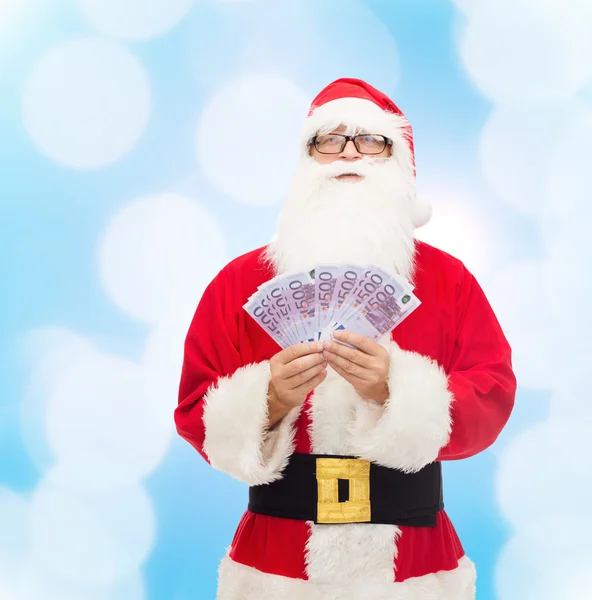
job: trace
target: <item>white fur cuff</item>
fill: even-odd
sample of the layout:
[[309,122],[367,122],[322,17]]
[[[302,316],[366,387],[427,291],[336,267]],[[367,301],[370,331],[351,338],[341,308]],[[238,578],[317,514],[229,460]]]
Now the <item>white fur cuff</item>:
[[211,387],[203,399],[205,403],[203,420],[205,429],[204,450],[208,457],[212,466],[250,485],[266,484],[279,479],[294,449],[294,423],[300,413],[300,407],[292,409],[271,433],[266,430],[268,419],[268,386],[271,378],[269,362],[264,361],[239,368],[232,376],[220,378],[215,386]]
[[448,379],[442,368],[434,361],[417,353],[401,350],[395,342],[389,341],[391,362],[388,383],[391,395],[384,406],[362,401],[356,406],[356,417],[352,430],[357,456],[385,466],[409,472],[416,472],[436,459],[441,448],[448,443],[452,425],[450,409],[453,398],[448,388]]

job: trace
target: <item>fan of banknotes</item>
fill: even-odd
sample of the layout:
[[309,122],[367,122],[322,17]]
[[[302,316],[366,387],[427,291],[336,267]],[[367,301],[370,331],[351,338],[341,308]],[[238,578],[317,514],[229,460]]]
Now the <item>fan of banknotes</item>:
[[403,277],[392,275],[373,265],[362,266],[348,265],[321,265],[310,271],[278,276],[262,284],[248,300],[243,307],[264,330],[283,348],[300,342],[330,339],[333,330],[344,329],[362,334],[376,341],[399,324],[420,305],[420,301],[413,293],[413,286]]

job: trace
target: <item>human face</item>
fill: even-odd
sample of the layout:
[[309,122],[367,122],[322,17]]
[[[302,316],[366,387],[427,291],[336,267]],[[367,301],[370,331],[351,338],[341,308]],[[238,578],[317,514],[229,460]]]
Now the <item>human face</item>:
[[[319,164],[328,164],[340,160],[350,162],[354,162],[363,158],[366,155],[359,153],[353,141],[349,140],[341,152],[336,154],[324,154],[319,152],[312,143],[309,149],[309,153]],[[347,182],[354,182],[362,180],[364,176],[357,174],[343,174],[333,178],[337,180]],[[386,159],[392,155],[392,144],[387,144],[383,151],[379,154],[372,155],[372,159]],[[346,132],[346,126],[342,125],[328,133],[342,134]],[[360,133],[364,133],[362,130]]]
[[[305,150],[297,166],[280,215],[275,242],[269,246],[269,254],[279,274],[293,272],[309,271],[319,264],[374,264],[389,272],[395,267],[397,273],[408,279],[412,273],[414,244],[411,204],[415,196],[415,177],[403,169],[396,158],[396,152],[391,156],[386,153],[376,161],[376,155],[361,155],[353,148],[348,148],[342,155],[318,157],[327,164],[321,164],[313,158],[311,148]],[[357,173],[361,178],[351,178],[347,183],[338,180],[339,175]]]

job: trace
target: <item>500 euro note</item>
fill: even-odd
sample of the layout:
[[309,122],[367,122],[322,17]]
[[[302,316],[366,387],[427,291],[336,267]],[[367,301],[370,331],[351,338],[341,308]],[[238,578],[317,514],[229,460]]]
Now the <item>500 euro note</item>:
[[392,275],[373,265],[360,266],[348,265],[321,265],[310,271],[279,276],[261,285],[256,293],[251,296],[244,307],[257,322],[282,348],[300,342],[332,338],[331,333],[336,329],[348,329],[376,340],[395,327],[421,304],[413,292],[413,286],[402,277]]
[[268,303],[264,305],[261,303],[266,301],[266,297],[255,292],[243,306],[248,313],[272,338],[279,345],[284,348],[292,344],[291,340],[287,338],[286,334],[282,331],[281,324],[281,319],[275,308]]
[[320,265],[315,270],[315,302],[316,328],[318,339],[328,339],[328,335],[326,331],[329,327],[334,307],[336,286],[339,275],[343,272],[343,267],[338,265]]
[[363,307],[364,303],[372,303],[378,300],[383,301],[389,296],[394,298],[398,301],[400,305],[403,304],[402,299],[411,293],[409,286],[404,284],[405,280],[397,279],[393,277],[378,267],[373,266],[369,266],[348,297],[347,302],[342,311],[342,318],[344,323],[347,322]]
[[295,317],[300,333],[299,341],[313,341],[317,339],[315,315],[315,285],[314,280],[309,273],[299,273],[286,276],[286,287],[285,294],[289,297],[291,310]]
[[349,295],[356,285],[363,273],[363,267],[352,265],[342,265],[336,275],[336,282],[333,295],[332,302],[333,307],[330,311],[328,330],[338,328],[343,318],[343,310],[346,304]]
[[390,332],[420,305],[420,301],[414,296],[406,294],[400,299],[388,294],[380,294],[372,302],[364,303],[358,311],[349,317],[344,324],[344,328],[359,333],[377,341],[386,333]]
[[272,299],[277,311],[282,317],[282,322],[280,327],[285,336],[292,344],[296,343],[302,338],[303,332],[300,315],[296,305],[296,301],[288,291],[290,281],[288,277],[281,276],[273,279],[260,286],[258,293]]

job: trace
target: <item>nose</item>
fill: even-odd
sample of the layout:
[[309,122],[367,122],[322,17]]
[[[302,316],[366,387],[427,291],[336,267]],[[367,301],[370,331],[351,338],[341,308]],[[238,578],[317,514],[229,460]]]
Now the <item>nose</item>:
[[354,160],[361,159],[362,155],[358,151],[355,146],[353,140],[348,140],[343,150],[340,154],[340,159],[350,160]]

